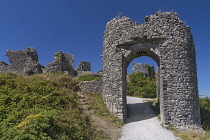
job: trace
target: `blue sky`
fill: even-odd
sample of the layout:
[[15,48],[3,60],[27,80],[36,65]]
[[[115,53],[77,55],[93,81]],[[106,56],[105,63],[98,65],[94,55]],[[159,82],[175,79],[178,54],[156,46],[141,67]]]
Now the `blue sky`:
[[[16,50],[21,49],[26,49],[26,47],[32,47],[37,50],[39,57],[39,62],[44,66],[53,61],[53,53],[59,50],[71,53],[75,56],[75,68],[79,61],[89,61],[92,65],[92,71],[96,72],[102,69],[102,61],[100,55],[102,54],[103,38],[103,34],[107,22],[111,20],[118,15],[119,11],[124,16],[130,17],[134,22],[138,22],[140,24],[144,23],[144,17],[150,15],[154,14],[159,11],[170,11],[178,13],[180,19],[190,26],[196,47],[197,62],[199,93],[202,95],[210,95],[210,42],[210,0],[0,0],[0,60],[9,63],[6,54],[6,49],[12,49]],[[151,65],[156,65],[154,61],[147,57],[142,57],[131,62],[147,63]],[[128,67],[128,72],[131,71],[131,66]]]

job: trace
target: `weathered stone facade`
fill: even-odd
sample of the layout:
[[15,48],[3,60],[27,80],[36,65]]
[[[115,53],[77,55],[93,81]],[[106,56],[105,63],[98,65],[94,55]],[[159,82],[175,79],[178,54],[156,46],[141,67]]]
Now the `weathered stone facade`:
[[[53,62],[48,64],[48,67],[44,68],[44,66],[40,65],[38,62],[38,55],[36,50],[32,48],[28,48],[25,50],[20,50],[16,51],[9,49],[6,54],[11,64],[12,65],[9,65],[6,63],[2,61],[0,61],[0,73],[4,73],[11,72],[19,74],[31,75],[32,74],[38,74],[44,72],[53,72],[57,73],[62,72],[68,72],[68,75],[74,76],[78,74],[77,73],[74,69],[74,57],[72,54],[68,53],[64,54],[62,51],[58,51],[54,53],[54,60]],[[81,61],[84,66],[85,69],[90,70],[90,63],[85,61]]]
[[7,72],[12,72],[20,74],[24,74],[28,75],[42,73],[41,66],[38,62],[38,56],[37,51],[33,48],[28,48],[25,50],[20,50],[16,51],[12,50],[7,50],[6,55],[7,55],[9,60],[11,64],[11,65],[6,64],[5,62],[1,61],[0,68],[0,72],[4,73]]
[[68,71],[68,74],[72,76],[76,75],[75,74],[74,67],[74,56],[72,54],[68,53],[64,54],[62,51],[58,51],[54,53],[54,61],[51,63],[49,63],[47,68],[46,69],[47,72],[56,72],[54,73]]
[[201,124],[200,115],[197,80],[195,48],[191,34],[190,27],[186,26],[178,17],[176,13],[167,12],[161,13],[159,12],[154,15],[146,16],[144,24],[138,25],[126,17],[116,18],[107,23],[104,35],[103,54],[102,56],[103,60],[103,65],[102,88],[103,98],[109,110],[125,122],[127,113],[126,94],[126,70],[130,62],[135,58],[143,56],[148,56],[158,63],[158,77],[157,82],[159,94],[160,110],[160,115],[164,125],[167,126],[172,126],[184,130],[199,128]]
[[99,94],[102,93],[102,84],[101,80],[95,80],[93,81],[84,81],[79,83],[80,90],[82,91],[86,91],[87,92]]
[[147,64],[135,63],[133,63],[132,69],[132,73],[135,73],[140,72],[144,74],[145,76],[154,77],[155,77],[155,73],[154,66],[151,66]]
[[76,71],[91,71],[91,63],[86,61],[80,61],[77,68],[76,67]]

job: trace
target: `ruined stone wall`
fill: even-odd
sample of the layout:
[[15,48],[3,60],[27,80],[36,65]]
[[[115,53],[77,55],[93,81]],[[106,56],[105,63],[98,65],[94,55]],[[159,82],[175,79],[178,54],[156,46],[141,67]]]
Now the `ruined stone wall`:
[[15,73],[20,74],[24,74],[28,75],[42,73],[42,69],[43,70],[47,72],[61,72],[68,71],[68,74],[72,76],[74,76],[76,72],[75,73],[74,66],[74,57],[72,54],[68,53],[65,54],[61,51],[55,52],[54,57],[54,61],[51,63],[49,63],[47,68],[45,68],[38,63],[38,55],[36,50],[32,48],[28,48],[25,50],[20,50],[16,51],[9,49],[6,53],[11,64],[12,65],[9,65],[6,63],[2,61],[0,61],[0,73],[14,72]]
[[54,61],[51,63],[49,63],[47,68],[46,69],[47,72],[56,72],[54,73],[68,71],[68,74],[72,76],[74,76],[75,73],[74,68],[74,56],[72,54],[68,53],[64,54],[62,51],[58,51],[54,53]]
[[83,91],[89,92],[92,93],[101,94],[102,92],[102,84],[101,80],[95,80],[93,81],[84,81],[79,83],[80,90]]
[[38,55],[36,50],[32,48],[28,48],[25,50],[16,50],[18,51],[11,50],[7,50],[6,55],[7,55],[9,60],[11,64],[11,65],[6,64],[5,62],[1,62],[0,67],[0,72],[4,73],[7,72],[12,72],[20,74],[24,74],[28,75],[42,73],[41,66],[38,62]]
[[135,73],[140,72],[147,76],[152,77],[156,76],[155,75],[154,66],[152,66],[145,64],[138,63],[134,63],[132,67],[132,73]]
[[65,59],[64,60],[68,67],[69,65],[73,70],[74,66],[74,55],[69,53],[66,53],[65,55]]
[[177,128],[186,130],[189,129],[200,128],[200,114],[198,96],[196,65],[195,49],[191,33],[189,27],[184,25],[182,21],[178,17],[176,13],[167,12],[161,13],[160,12],[145,18],[145,24],[138,25],[126,17],[120,19],[116,18],[107,23],[104,35],[104,41],[102,58],[103,60],[103,71],[102,88],[103,98],[110,111],[121,119],[125,121],[127,111],[126,100],[126,69],[130,62],[135,58],[143,56],[148,56],[157,62],[159,68],[158,77],[159,89],[160,113],[164,126],[172,126]]
[[86,61],[80,61],[77,68],[76,67],[76,71],[91,71],[91,63]]

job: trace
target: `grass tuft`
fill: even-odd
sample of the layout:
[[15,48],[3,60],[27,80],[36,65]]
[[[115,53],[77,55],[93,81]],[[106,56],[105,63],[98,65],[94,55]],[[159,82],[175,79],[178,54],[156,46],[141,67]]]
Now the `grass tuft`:
[[102,98],[102,95],[100,94],[95,94],[87,93],[88,97],[88,101],[89,107],[90,110],[94,110],[94,113],[101,117],[109,122],[111,122],[120,127],[122,126],[122,121],[116,117],[112,114],[111,115],[109,111],[106,107]]

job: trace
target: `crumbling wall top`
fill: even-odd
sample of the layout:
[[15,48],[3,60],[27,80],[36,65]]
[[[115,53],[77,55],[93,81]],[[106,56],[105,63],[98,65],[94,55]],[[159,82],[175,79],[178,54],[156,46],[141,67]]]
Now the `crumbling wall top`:
[[72,54],[68,53],[64,54],[62,51],[58,51],[54,53],[54,61],[52,63],[48,63],[47,72],[61,72],[68,71],[68,74],[73,76],[75,72],[74,69],[74,56]]
[[189,34],[191,34],[190,27],[185,25],[184,24],[178,17],[176,13],[168,12],[159,12],[155,14],[150,16],[145,17],[145,23],[138,25],[134,22],[132,22],[130,18],[126,17],[119,18],[115,18],[109,22],[107,23],[105,32],[104,37],[105,41],[114,43],[113,44],[110,48],[117,49],[115,47],[132,45],[133,44],[140,43],[144,43],[154,41],[152,42],[157,41],[171,39],[173,38],[173,36],[181,37],[184,38],[180,40],[187,42],[190,42],[191,38],[190,39]]
[[1,65],[0,70],[0,72],[12,72],[20,74],[24,74],[29,75],[33,74],[42,73],[41,66],[38,62],[38,56],[37,51],[33,48],[28,48],[25,50],[17,50],[17,51],[9,49],[10,50],[7,50],[6,54],[8,57],[9,61],[11,64],[10,66],[4,62],[2,61],[0,65]]
[[80,61],[77,68],[75,69],[78,71],[91,71],[91,63],[86,61]]
[[26,50],[17,50],[17,51],[9,49],[7,50],[6,54],[8,57],[9,61],[11,64],[12,65],[23,65],[28,61],[34,61],[38,62],[38,56],[37,51],[33,48],[26,48]]

